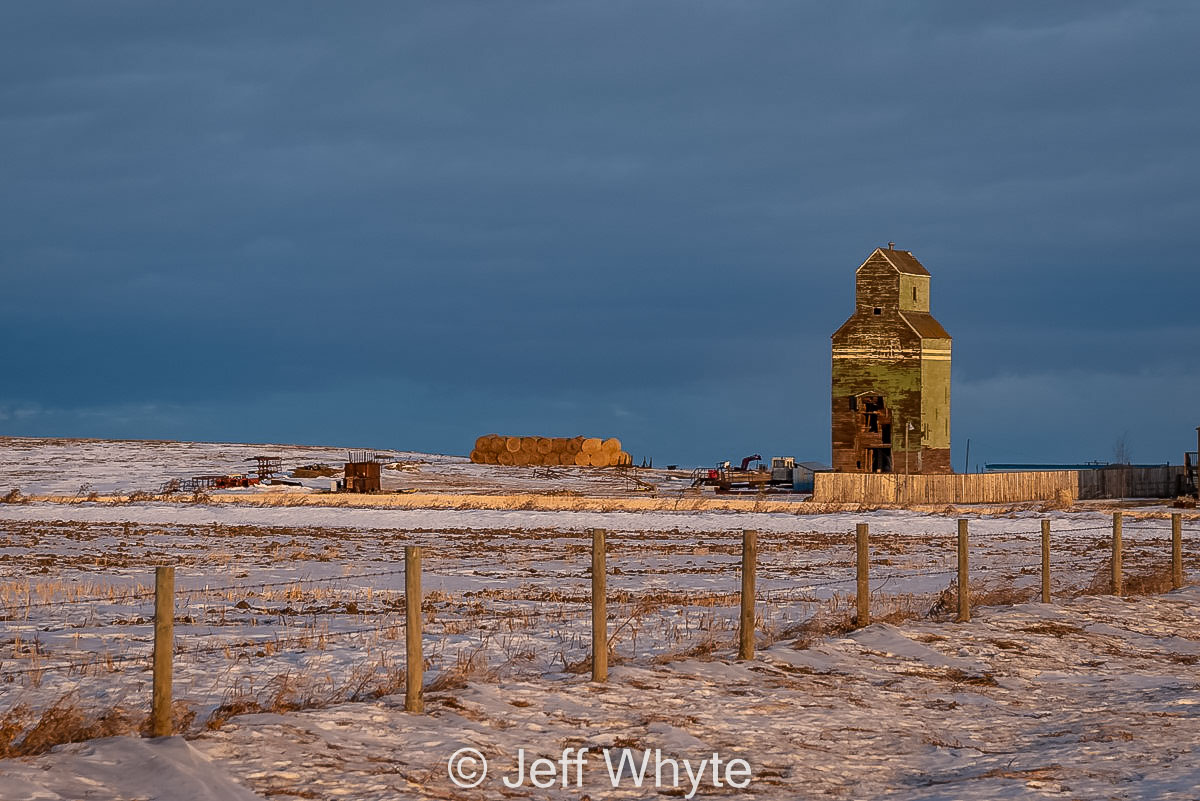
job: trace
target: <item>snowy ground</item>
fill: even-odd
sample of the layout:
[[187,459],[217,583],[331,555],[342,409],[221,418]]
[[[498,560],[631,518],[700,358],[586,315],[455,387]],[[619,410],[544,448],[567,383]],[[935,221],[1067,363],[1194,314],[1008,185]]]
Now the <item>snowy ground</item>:
[[[973,624],[952,624],[943,612],[955,565],[955,517],[898,511],[846,514],[554,512],[251,507],[161,503],[0,504],[0,712],[25,707],[24,728],[65,698],[82,711],[146,712],[153,565],[177,564],[175,691],[190,746],[102,740],[24,761],[0,761],[0,798],[239,798],[237,787],[217,781],[187,796],[188,776],[229,776],[264,797],[491,798],[503,792],[532,797],[646,797],[644,788],[608,786],[602,759],[587,770],[583,789],[507,790],[493,777],[475,791],[453,787],[444,763],[459,746],[475,746],[507,771],[519,747],[556,759],[565,746],[661,748],[683,758],[713,752],[750,761],[755,781],[746,790],[699,790],[767,798],[805,793],[836,798],[1186,797],[1196,778],[1194,707],[1200,639],[1195,589],[1123,600],[1096,594],[1106,592],[1111,518],[1096,511],[971,515],[973,587],[983,605],[1029,601],[1037,584],[1039,520],[1052,519],[1055,605],[980,606]],[[404,651],[403,546],[423,546],[428,716],[402,713]],[[589,528],[608,529],[612,682],[599,688],[584,681],[588,648]],[[759,530],[759,661],[733,662],[741,534],[746,527]],[[1161,519],[1129,519],[1124,531],[1127,586],[1159,590],[1169,561],[1168,523]],[[846,636],[854,586],[852,530],[858,521],[871,524],[873,609],[882,623]],[[111,766],[149,760],[178,777],[176,796],[142,788],[131,769],[110,787]],[[1184,567],[1200,572],[1199,525],[1187,520]]]
[[[258,454],[281,457],[286,477],[292,480],[291,471],[305,465],[328,464],[340,471],[349,454],[346,447],[321,447],[275,444],[198,443],[161,441],[121,441],[0,437],[0,495],[14,488],[27,496],[100,494],[159,491],[167,481],[201,475],[239,473],[254,474]],[[369,448],[390,461],[382,473],[382,489],[469,493],[524,492],[573,492],[604,496],[632,495],[645,490],[630,478],[630,471],[557,467],[519,468],[474,464],[462,456],[415,453],[383,448]],[[640,480],[666,491],[685,489],[691,483],[685,471],[637,470]],[[308,490],[327,490],[330,478],[306,477],[297,479]],[[222,494],[249,494],[270,491],[268,486],[248,490],[225,490]]]
[[[753,662],[735,663],[726,649],[710,658],[617,667],[604,687],[573,678],[480,680],[429,694],[426,716],[407,715],[397,697],[303,712],[247,715],[191,740],[191,750],[166,761],[172,777],[180,761],[191,767],[170,793],[145,778],[147,757],[116,740],[73,746],[30,761],[0,763],[4,798],[115,798],[105,787],[134,787],[127,798],[240,798],[224,786],[232,778],[264,797],[279,798],[620,798],[655,797],[653,767],[643,790],[626,774],[614,789],[602,753],[617,761],[622,748],[640,761],[646,748],[696,763],[714,754],[748,761],[754,781],[744,790],[714,790],[707,778],[699,794],[760,798],[1025,799],[1194,799],[1200,782],[1199,631],[1194,617],[1200,594],[1191,589],[1153,598],[1084,597],[1056,606],[1033,604],[981,611],[970,624],[911,622],[899,628],[881,624],[804,648],[778,642]],[[565,747],[590,749],[580,787],[535,790],[509,791],[500,783],[513,773],[519,752],[557,760]],[[462,747],[473,747],[491,761],[491,773],[476,790],[455,788],[445,772],[448,758]],[[677,797],[688,792],[686,773],[678,790],[668,770],[662,789]],[[123,756],[131,764],[123,777],[102,767]]]

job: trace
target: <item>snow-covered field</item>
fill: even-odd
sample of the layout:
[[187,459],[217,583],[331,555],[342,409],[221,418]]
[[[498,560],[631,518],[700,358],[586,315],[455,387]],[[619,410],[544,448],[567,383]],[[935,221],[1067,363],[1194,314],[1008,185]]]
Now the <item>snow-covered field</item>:
[[[1124,600],[1105,595],[1111,518],[1095,510],[970,515],[976,621],[955,625],[947,611],[955,559],[955,516],[895,511],[818,515],[711,512],[655,513],[245,507],[225,504],[0,503],[0,716],[0,737],[15,745],[52,710],[80,717],[137,720],[148,710],[153,568],[177,565],[175,692],[186,741],[98,740],[30,758],[0,761],[0,798],[241,798],[237,783],[262,797],[375,798],[611,797],[647,797],[627,776],[612,789],[600,748],[663,749],[664,756],[745,758],[754,774],[746,789],[699,787],[700,795],[857,798],[1191,798],[1200,773],[1195,753],[1200,647],[1196,589],[1160,594],[1170,555],[1167,520],[1127,519],[1124,560],[1128,589],[1156,591]],[[42,453],[33,440],[6,440],[0,483],[29,495],[145,487],[174,470],[180,452],[205,464],[196,473],[241,469],[260,446],[203,445],[114,443],[48,444]],[[423,546],[427,716],[403,713],[403,546]],[[601,687],[587,682],[590,534],[595,526],[609,531],[611,682]],[[523,746],[532,759],[586,746],[594,752],[581,787],[511,790],[499,783]],[[735,661],[741,529],[759,530],[758,600],[760,660]],[[854,524],[871,524],[873,613],[884,622],[853,632]],[[446,760],[467,745],[494,759],[494,773],[476,790],[456,788],[447,777]],[[432,481],[445,474],[476,488],[482,468],[455,458],[395,453]],[[1039,524],[1052,519],[1055,605],[1037,605]],[[1199,523],[1186,521],[1185,568],[1200,572]],[[343,451],[296,448],[295,463],[335,461]],[[85,466],[78,475],[36,472],[52,460]]]
[[[202,475],[239,473],[254,474],[257,455],[281,457],[286,478],[293,479],[291,471],[304,465],[327,464],[339,470],[348,457],[348,448],[268,444],[202,443],[163,441],[121,441],[0,437],[0,496],[14,488],[27,496],[102,494],[138,492],[157,493],[168,481]],[[381,475],[384,490],[415,490],[465,493],[578,491],[592,495],[628,495],[639,489],[626,472],[592,468],[514,468],[474,464],[462,456],[416,453],[385,448],[366,449],[391,461]],[[637,472],[643,480],[664,490],[684,489],[691,480],[659,470]],[[331,485],[328,478],[306,477],[297,479],[308,490],[326,490]],[[249,494],[273,490],[265,486],[249,489]],[[226,490],[224,494],[247,494],[247,490]]]

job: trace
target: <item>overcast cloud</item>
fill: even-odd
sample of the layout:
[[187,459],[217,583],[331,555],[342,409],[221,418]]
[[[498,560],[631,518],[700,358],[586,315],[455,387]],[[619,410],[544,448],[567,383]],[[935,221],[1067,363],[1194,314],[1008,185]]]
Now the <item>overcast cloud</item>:
[[482,432],[619,435],[638,459],[701,464],[754,452],[829,458],[829,336],[853,309],[853,272],[874,247],[893,239],[932,271],[934,313],[954,336],[954,465],[986,461],[1107,459],[1123,434],[1136,461],[1176,461],[1195,444],[1199,281],[1191,242],[1200,220],[1195,2],[899,3],[605,2],[170,5],[138,2],[9,4],[0,21],[0,343],[0,433],[332,443],[465,453]]

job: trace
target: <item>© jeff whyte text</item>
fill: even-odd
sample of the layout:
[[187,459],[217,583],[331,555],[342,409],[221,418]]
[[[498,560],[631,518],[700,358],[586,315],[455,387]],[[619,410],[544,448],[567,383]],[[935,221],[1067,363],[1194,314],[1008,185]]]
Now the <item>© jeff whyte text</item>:
[[[508,789],[527,787],[548,789],[557,785],[563,788],[583,788],[603,781],[614,788],[625,787],[683,790],[685,799],[692,799],[701,788],[746,788],[753,779],[751,765],[742,758],[725,759],[715,752],[702,759],[674,758],[657,749],[604,748],[594,752],[587,748],[567,748],[553,758],[531,754],[519,748],[515,760],[495,777]],[[459,787],[477,787],[487,778],[489,765],[483,754],[476,749],[464,748],[452,754],[447,766],[450,779]],[[602,777],[591,778],[598,761],[603,763]],[[603,760],[588,759],[599,755]]]

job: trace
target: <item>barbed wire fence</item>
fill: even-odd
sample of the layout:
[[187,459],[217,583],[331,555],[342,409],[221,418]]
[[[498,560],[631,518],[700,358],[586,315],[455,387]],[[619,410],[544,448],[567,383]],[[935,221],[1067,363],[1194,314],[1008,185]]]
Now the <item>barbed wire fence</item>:
[[[608,661],[640,658],[636,642],[642,619],[655,615],[684,624],[683,641],[693,632],[688,614],[697,614],[695,632],[706,632],[703,644],[711,650],[724,646],[714,635],[735,630],[739,659],[753,659],[759,640],[803,634],[820,604],[837,606],[842,631],[866,626],[874,619],[888,619],[888,600],[907,599],[911,616],[968,621],[975,606],[1094,593],[1139,594],[1182,587],[1182,535],[1200,533],[1200,528],[1183,526],[1179,513],[1167,521],[1125,521],[1118,511],[1109,524],[1053,528],[1045,518],[1039,530],[1005,530],[1006,535],[1041,537],[1041,558],[972,565],[968,521],[959,521],[955,565],[905,571],[871,563],[869,527],[862,523],[855,534],[854,555],[846,575],[800,578],[800,568],[772,565],[759,577],[757,532],[742,531],[740,550],[734,538],[728,550],[740,553],[739,583],[719,592],[654,588],[607,589],[609,544],[604,531],[594,530],[590,560],[578,577],[591,577],[591,593],[549,600],[519,596],[466,601],[438,591],[426,596],[421,591],[421,546],[405,546],[404,567],[331,576],[175,587],[173,566],[157,566],[155,590],[134,589],[55,600],[32,600],[0,607],[0,621],[29,620],[30,610],[91,608],[154,602],[149,617],[138,616],[150,636],[121,638],[121,651],[44,658],[37,637],[29,642],[28,664],[0,664],[0,685],[39,680],[47,674],[82,675],[118,672],[134,668],[153,673],[148,734],[160,736],[174,732],[172,677],[175,664],[219,654],[235,660],[272,658],[290,652],[324,651],[331,643],[361,639],[405,641],[404,665],[393,684],[403,683],[408,711],[423,712],[424,669],[437,666],[442,674],[454,669],[445,650],[426,655],[426,642],[463,632],[519,634],[544,621],[560,624],[560,634],[571,641],[579,659],[561,655],[564,672],[591,673],[592,681],[608,681]],[[321,587],[384,599],[368,609],[349,603],[304,611],[273,605]],[[1110,532],[1110,536],[1099,543],[1108,553],[1067,555],[1051,552],[1051,535]],[[1092,565],[1095,573],[1084,587],[1059,586],[1052,594],[1052,576]],[[1159,581],[1126,584],[1126,558],[1136,556]],[[231,637],[220,629],[231,609],[250,617],[233,623],[256,631]],[[1122,537],[1124,531],[1165,534],[1126,550]],[[369,624],[330,629],[330,621],[339,617],[380,618]],[[520,579],[562,580],[561,572],[522,572]],[[404,589],[361,583],[404,575]],[[177,616],[178,601],[186,611],[200,605],[206,622],[196,625],[192,615]],[[209,629],[175,636],[175,623]],[[1017,587],[1016,578],[1040,576],[1040,585]],[[635,642],[621,656],[619,648],[632,631]],[[783,614],[768,638],[768,616]],[[256,615],[279,622],[259,627]],[[921,585],[908,593],[900,591],[912,581]],[[928,579],[947,583],[930,591]],[[590,620],[590,635],[576,628]],[[913,613],[916,598],[921,600],[923,612]],[[293,624],[297,618],[313,618],[313,623]]]

